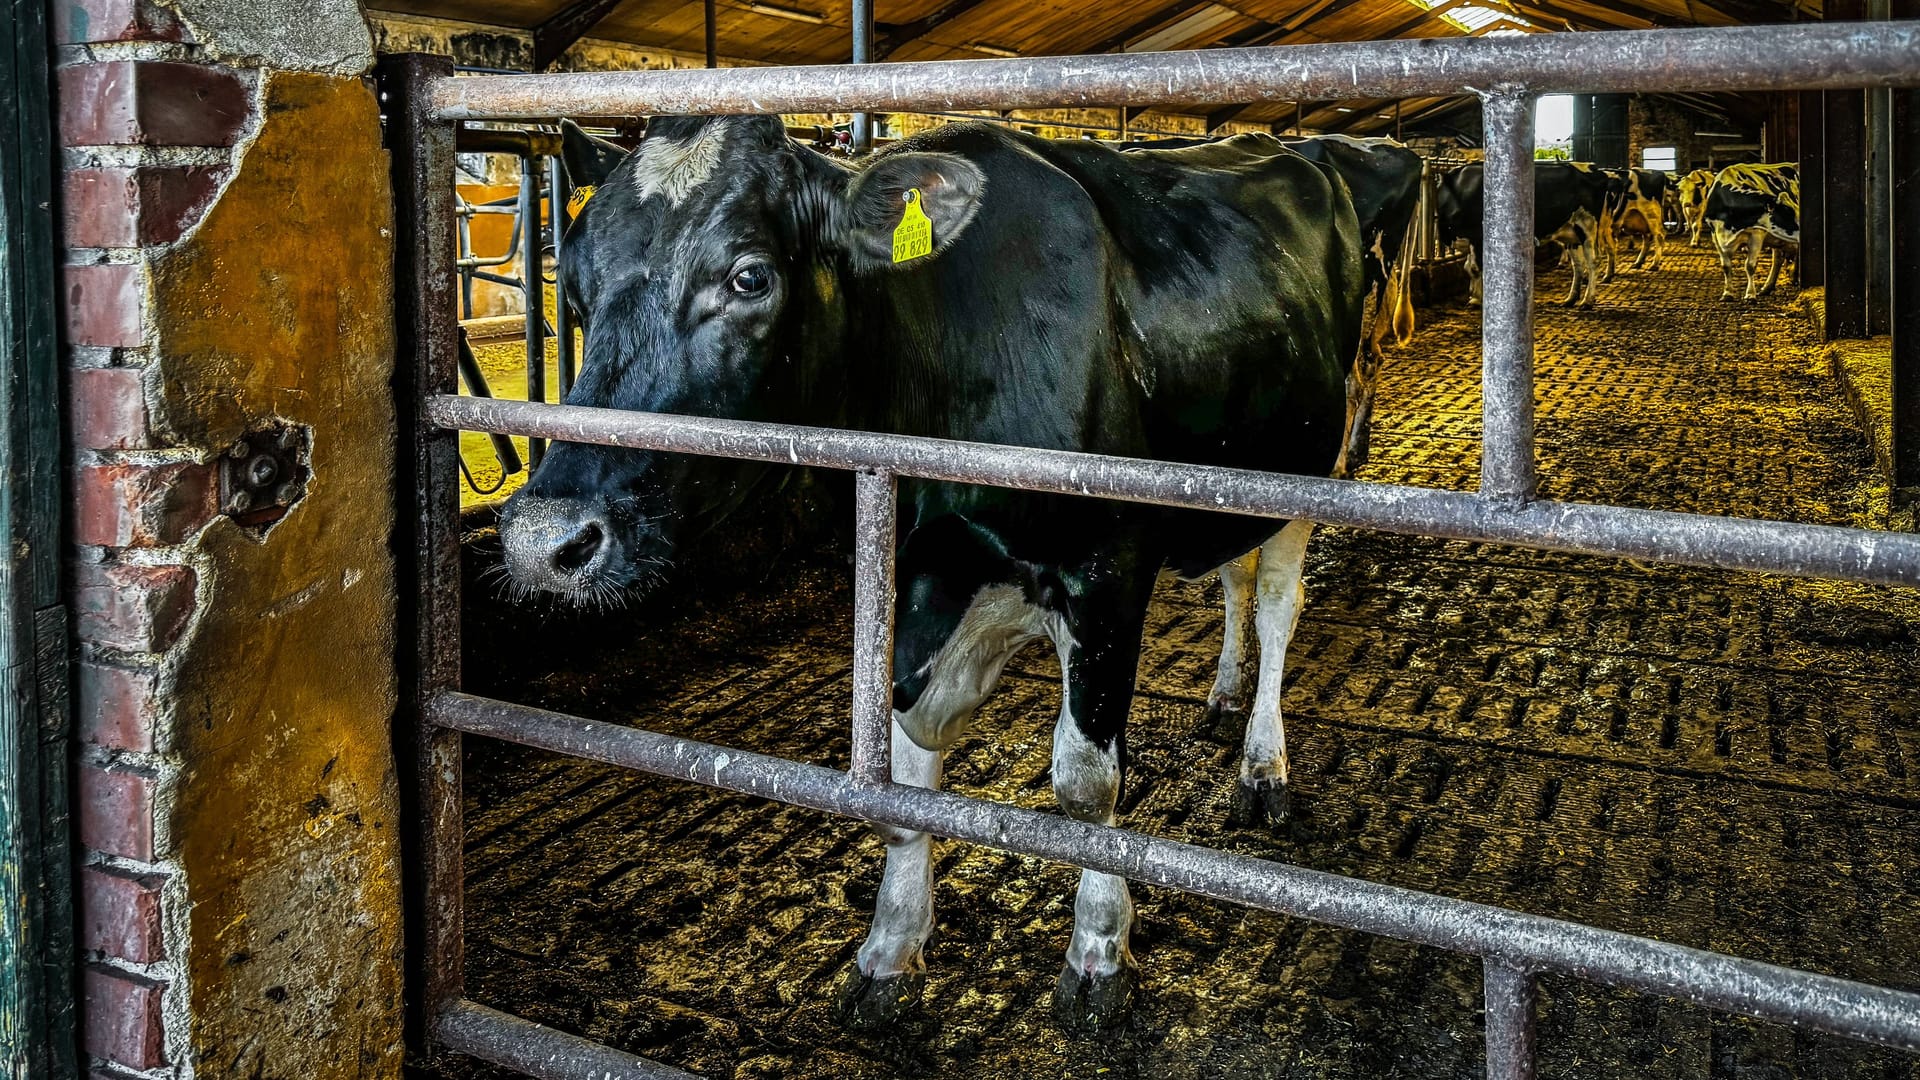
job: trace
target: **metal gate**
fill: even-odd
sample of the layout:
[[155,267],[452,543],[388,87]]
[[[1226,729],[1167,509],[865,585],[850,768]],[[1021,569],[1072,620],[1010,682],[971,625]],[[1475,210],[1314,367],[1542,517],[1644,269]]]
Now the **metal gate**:
[[[889,780],[895,482],[897,475],[1294,519],[1553,550],[1897,586],[1920,586],[1920,536],[1534,499],[1532,115],[1538,94],[1694,90],[1801,90],[1920,85],[1920,21],[1428,40],[936,63],[453,78],[451,63],[417,55],[390,59],[383,75],[400,215],[398,323],[413,369],[404,377],[401,503],[419,508],[403,547],[416,561],[408,614],[414,641],[411,812],[418,815],[411,950],[418,1033],[431,1043],[542,1077],[685,1077],[686,1073],[489,1009],[463,998],[461,736],[473,733],[819,810],[1051,859],[1323,923],[1476,956],[1483,960],[1488,1076],[1532,1077],[1536,976],[1547,971],[1920,1052],[1920,995],[1165,840]],[[457,397],[452,180],[455,127],[461,122],[645,113],[913,111],[1382,98],[1469,93],[1484,98],[1486,162],[1481,490],[1470,493],[871,433]],[[458,431],[467,430],[842,469],[857,475],[851,768],[846,772],[459,693]]]

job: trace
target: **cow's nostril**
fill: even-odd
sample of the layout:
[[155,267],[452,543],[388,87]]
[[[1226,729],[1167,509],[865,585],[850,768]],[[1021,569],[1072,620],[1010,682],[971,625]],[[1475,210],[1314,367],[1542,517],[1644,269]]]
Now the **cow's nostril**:
[[598,522],[588,522],[554,552],[553,567],[563,573],[572,574],[591,563],[602,547],[604,536],[602,528]]

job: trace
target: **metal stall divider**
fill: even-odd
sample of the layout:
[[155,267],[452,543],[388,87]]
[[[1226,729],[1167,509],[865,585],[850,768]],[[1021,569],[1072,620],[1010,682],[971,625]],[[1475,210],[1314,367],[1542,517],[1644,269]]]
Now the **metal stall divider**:
[[[939,791],[892,784],[888,776],[894,478],[900,475],[1262,515],[1562,551],[1901,586],[1920,586],[1920,536],[1534,499],[1531,120],[1536,96],[1556,92],[1834,88],[1920,85],[1920,22],[1886,22],[1400,41],[968,62],[455,78],[444,61],[397,56],[385,68],[404,254],[400,328],[414,336],[415,374],[403,406],[414,451],[402,493],[417,492],[413,767],[418,833],[413,901],[416,1018],[432,1043],[540,1076],[677,1077],[685,1073],[476,1005],[461,994],[460,732],[483,735],[765,798],[1042,857],[1332,925],[1481,957],[1484,963],[1488,1076],[1509,1080],[1532,1077],[1537,975],[1552,972],[1920,1052],[1920,995],[1219,851]],[[640,112],[828,112],[1319,100],[1464,93],[1484,98],[1487,159],[1482,488],[1479,494],[860,432],[463,398],[453,395],[451,222],[446,221],[452,122]],[[458,693],[458,561],[450,441],[462,429],[846,469],[858,472],[852,768],[846,772]]]

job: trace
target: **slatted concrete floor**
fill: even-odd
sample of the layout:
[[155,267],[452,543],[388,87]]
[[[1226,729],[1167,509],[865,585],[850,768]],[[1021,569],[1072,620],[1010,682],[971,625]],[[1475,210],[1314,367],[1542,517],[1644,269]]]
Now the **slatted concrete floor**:
[[[1216,586],[1166,584],[1155,601],[1133,722],[1126,822],[1158,835],[1920,990],[1920,695],[1913,678],[1920,605],[1911,594],[1325,529],[1309,558],[1309,607],[1291,654],[1286,702],[1300,818],[1280,836],[1227,827],[1237,733],[1199,726],[1220,628]],[[880,845],[852,822],[491,744],[472,746],[469,776],[469,994],[479,1000],[714,1077],[1473,1077],[1481,1067],[1478,966],[1454,956],[1135,885],[1145,996],[1128,1028],[1104,1040],[1069,1037],[1052,1024],[1047,1003],[1071,922],[1071,869],[943,842],[927,998],[919,1017],[884,1038],[846,1034],[830,1018],[832,980],[861,940],[878,881]],[[1662,508],[1877,526],[1886,509],[1859,434],[1789,297],[1722,306],[1712,257],[1682,249],[1659,274],[1623,273],[1592,313],[1540,309],[1541,452],[1545,495]],[[681,600],[646,624],[476,609],[468,685],[482,692],[836,766],[845,762],[850,600],[844,561],[815,551]],[[1920,1059],[1551,978],[1544,985],[1542,1075],[1555,1077],[1915,1078]],[[1476,482],[1478,312],[1425,310],[1419,337],[1388,366],[1367,478],[1463,488]],[[1023,655],[948,767],[950,789],[1035,807],[1052,806],[1042,779],[1058,698],[1053,661],[1038,646]],[[433,1076],[497,1076],[471,1062],[442,1061]],[[1547,274],[1540,295],[1564,295],[1564,279]]]

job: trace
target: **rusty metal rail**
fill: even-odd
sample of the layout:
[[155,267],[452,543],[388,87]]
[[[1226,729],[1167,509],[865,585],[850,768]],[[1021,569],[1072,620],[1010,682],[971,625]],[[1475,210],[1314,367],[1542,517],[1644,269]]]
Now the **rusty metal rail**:
[[[1508,1080],[1534,1076],[1536,976],[1556,972],[1920,1052],[1920,995],[1245,857],[889,781],[895,477],[902,475],[1315,521],[1560,550],[1901,586],[1920,585],[1920,536],[1534,500],[1531,119],[1538,94],[1571,91],[1803,89],[1920,85],[1920,21],[1628,33],[1567,34],[942,63],[454,78],[445,60],[396,56],[384,65],[401,236],[398,323],[413,345],[413,379],[402,380],[403,500],[419,507],[406,542],[415,554],[412,604],[403,606],[417,647],[411,673],[413,809],[423,823],[411,857],[410,967],[416,1037],[543,1077],[681,1077],[680,1072],[466,1002],[462,976],[460,733],[494,737],[707,785],[1050,858],[1231,901],[1483,958],[1488,1076]],[[1468,493],[866,433],[456,397],[448,206],[455,121],[650,112],[732,113],[1195,104],[1460,93],[1483,96],[1487,146],[1482,487]],[[460,694],[456,441],[462,429],[849,469],[857,472],[853,743],[848,772]]]

